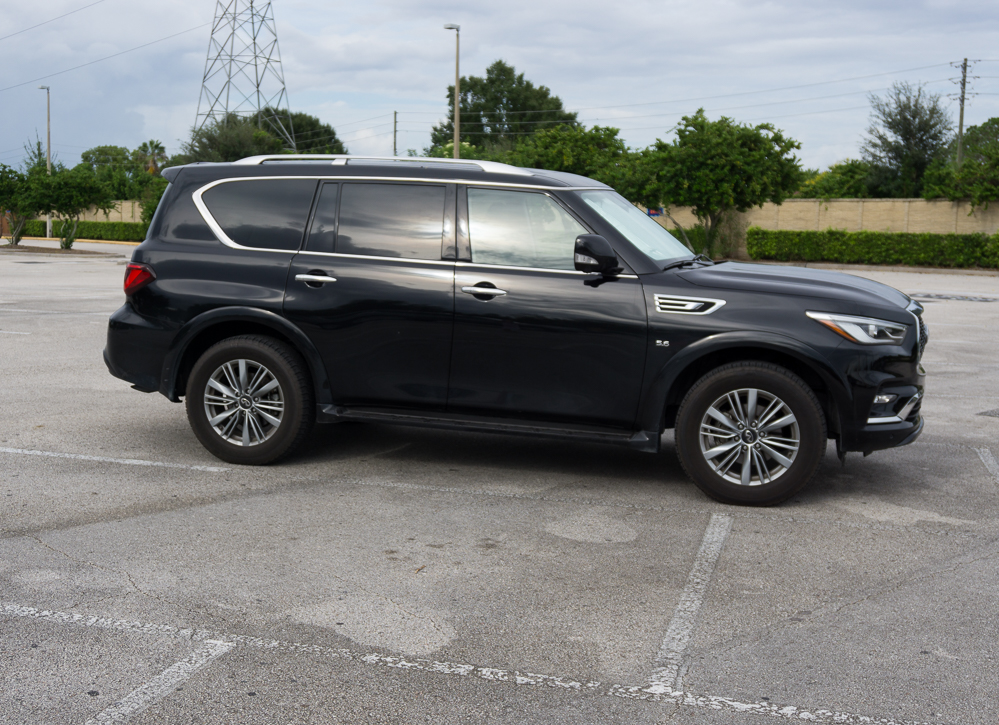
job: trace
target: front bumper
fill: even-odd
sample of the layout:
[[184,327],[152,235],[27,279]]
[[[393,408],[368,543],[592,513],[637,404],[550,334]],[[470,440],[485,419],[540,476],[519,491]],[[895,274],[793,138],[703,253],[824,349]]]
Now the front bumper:
[[869,424],[853,430],[845,429],[842,434],[841,449],[847,451],[869,453],[875,451],[907,445],[915,441],[923,430],[924,422],[921,416],[915,415],[906,420],[901,420],[896,423],[881,423]]

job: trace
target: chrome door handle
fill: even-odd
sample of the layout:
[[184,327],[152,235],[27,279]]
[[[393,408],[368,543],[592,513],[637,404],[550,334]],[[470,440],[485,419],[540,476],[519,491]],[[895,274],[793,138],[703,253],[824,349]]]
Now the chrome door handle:
[[297,281],[317,283],[337,282],[336,278],[325,275],[303,274],[296,274],[295,279]]
[[467,286],[461,287],[461,291],[468,294],[477,295],[502,296],[507,295],[506,291],[500,289],[489,287]]

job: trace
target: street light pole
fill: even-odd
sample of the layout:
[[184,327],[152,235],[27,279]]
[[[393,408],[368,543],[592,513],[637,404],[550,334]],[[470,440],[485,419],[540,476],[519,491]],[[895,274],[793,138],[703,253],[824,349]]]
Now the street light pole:
[[460,158],[460,76],[459,67],[460,45],[460,26],[456,24],[445,24],[444,29],[452,29],[456,31],[456,75],[454,97],[454,139],[453,143],[454,147],[453,158],[457,159]]
[[[51,165],[51,120],[50,87],[46,85],[42,85],[38,88],[46,90],[47,100],[47,144],[46,151],[47,173],[50,177],[52,172]],[[52,238],[52,219],[50,213],[46,215],[46,237]]]

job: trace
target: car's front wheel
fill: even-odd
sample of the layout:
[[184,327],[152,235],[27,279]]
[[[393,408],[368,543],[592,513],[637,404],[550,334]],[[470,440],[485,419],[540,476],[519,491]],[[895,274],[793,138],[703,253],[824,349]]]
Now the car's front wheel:
[[677,415],[675,437],[679,457],[684,468],[699,488],[713,498],[726,504],[773,505],[788,499],[804,487],[815,473],[826,448],[826,429],[823,411],[813,392],[800,377],[777,365],[761,362],[742,362],[725,365],[708,373],[695,384],[684,398]]
[[217,457],[236,464],[255,465],[270,463],[294,450],[308,434],[314,420],[313,394],[306,364],[296,352],[282,342],[268,337],[247,335],[229,338],[216,344],[203,353],[192,368],[187,385],[186,408],[191,427],[201,443]]

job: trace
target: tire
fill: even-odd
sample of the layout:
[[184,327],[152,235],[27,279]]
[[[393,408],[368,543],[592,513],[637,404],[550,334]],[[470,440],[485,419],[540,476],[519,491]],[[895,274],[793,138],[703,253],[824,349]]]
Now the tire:
[[675,435],[677,450],[683,468],[701,490],[714,499],[727,504],[766,506],[779,504],[799,492],[814,475],[825,451],[827,439],[824,414],[816,396],[803,380],[785,368],[765,362],[749,361],[724,365],[706,374],[690,390],[682,401],[676,418]]
[[261,465],[273,462],[293,451],[310,432],[315,416],[312,385],[306,364],[292,348],[273,338],[254,335],[231,337],[214,345],[202,354],[192,368],[187,385],[186,406],[189,422],[196,436],[209,452],[227,462],[246,465]]

